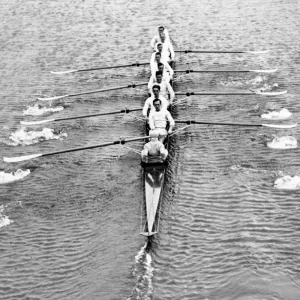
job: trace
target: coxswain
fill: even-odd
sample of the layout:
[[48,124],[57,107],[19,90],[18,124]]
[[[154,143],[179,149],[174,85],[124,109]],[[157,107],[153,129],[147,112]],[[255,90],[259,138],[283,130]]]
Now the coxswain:
[[[155,130],[158,131],[159,135],[159,139],[162,143],[163,142],[166,136],[172,132],[174,125],[175,127],[175,122],[171,115],[169,111],[165,109],[161,109],[161,100],[157,98],[155,98],[153,102],[153,104],[155,108],[155,110],[150,111],[149,118],[149,126],[151,130]],[[169,127],[167,132],[166,126],[167,128],[167,122],[169,123]]]
[[152,87],[152,91],[151,95],[145,102],[142,113],[145,118],[148,119],[148,114],[149,108],[151,112],[151,110],[155,110],[154,106],[153,105],[153,100],[157,98],[158,99],[160,99],[161,103],[161,108],[163,109],[167,109],[169,105],[169,101],[164,97],[161,95],[160,94],[160,85],[158,85],[154,84]]
[[158,29],[158,34],[153,37],[150,43],[151,46],[154,51],[155,51],[156,44],[160,42],[161,42],[161,34],[164,33],[167,40],[168,38],[169,40],[169,34],[167,29],[162,26],[159,26]]
[[164,69],[169,72],[171,78],[172,78],[174,73],[173,69],[172,69],[167,61],[162,60],[160,52],[156,52],[154,56],[154,61],[152,58],[150,61],[151,74],[154,75],[158,70],[158,64],[161,63],[164,65]]
[[150,141],[144,145],[144,149],[141,151],[141,155],[142,161],[146,163],[157,162],[161,162],[165,161],[168,155],[168,151],[163,144],[163,143],[158,140],[159,134],[157,131],[153,130],[149,132],[150,140]]
[[[169,96],[169,103],[172,104],[175,96],[174,90],[173,89],[169,82],[163,80],[163,76],[162,72],[158,71],[157,71],[155,75],[154,84],[160,86],[160,95],[161,95],[167,99],[168,99]],[[148,87],[150,94],[152,90],[152,86],[150,81],[149,80]],[[151,78],[150,79],[151,81]]]

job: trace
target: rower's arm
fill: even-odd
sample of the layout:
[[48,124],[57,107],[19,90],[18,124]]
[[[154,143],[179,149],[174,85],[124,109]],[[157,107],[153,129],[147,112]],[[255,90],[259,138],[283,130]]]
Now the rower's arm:
[[143,108],[142,113],[145,118],[147,118],[147,114],[148,110],[151,106],[149,104],[148,98],[145,103]]
[[167,83],[167,88],[169,92],[170,96],[170,104],[172,104],[174,99],[175,95],[174,91],[171,85],[169,84],[171,83]]
[[166,62],[165,65],[166,68],[170,74],[170,77],[173,78],[174,71],[173,70],[170,66],[168,62]]
[[175,53],[171,42],[169,39],[169,49],[171,56],[171,57],[172,62],[175,58]]
[[150,43],[150,44],[154,51],[157,41],[158,43],[158,39],[156,34],[152,39]]
[[169,128],[168,133],[171,133],[173,130],[174,125],[175,127],[175,122],[169,111],[166,111],[166,115],[167,119],[169,122]]
[[151,92],[151,90],[154,83],[154,77],[152,74],[151,76],[148,83],[148,87],[150,94]]
[[151,113],[150,111],[149,120],[149,126],[151,130],[154,130],[155,128],[154,120],[151,114]]
[[155,76],[156,70],[157,72],[157,66],[156,68],[157,65],[158,64],[154,61],[150,63],[151,75],[154,76]]

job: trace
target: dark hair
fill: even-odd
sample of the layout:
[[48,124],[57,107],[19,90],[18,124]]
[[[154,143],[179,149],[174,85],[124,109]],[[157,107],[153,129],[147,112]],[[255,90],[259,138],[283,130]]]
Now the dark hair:
[[163,76],[162,72],[160,71],[156,71],[156,74],[155,74],[157,78],[157,75],[159,75]]
[[161,57],[161,53],[160,52],[156,52],[155,55],[155,56],[158,55]]
[[162,65],[164,68],[164,64],[160,62],[156,65],[158,65],[158,67]]
[[163,26],[159,26],[158,29],[161,29],[161,27],[164,31],[164,27]]
[[158,100],[161,105],[161,100],[159,98],[155,98],[153,101],[153,106],[155,101],[156,103]]
[[156,88],[160,91],[160,86],[158,85],[153,85],[152,87],[152,91],[155,87]]
[[157,43],[156,47],[157,45],[157,49],[159,45],[160,47],[160,45],[163,46],[163,44],[161,43]]

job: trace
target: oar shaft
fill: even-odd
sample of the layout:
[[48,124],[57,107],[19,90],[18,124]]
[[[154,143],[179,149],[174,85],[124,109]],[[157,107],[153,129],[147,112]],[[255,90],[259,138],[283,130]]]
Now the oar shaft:
[[250,92],[175,92],[175,95],[184,95],[188,96],[197,95],[256,95],[256,93]]
[[145,137],[140,137],[124,140],[126,139],[121,139],[106,143],[95,145],[83,147],[74,148],[58,151],[46,153],[41,155],[42,156],[48,156],[53,155],[66,153],[78,151],[91,149],[109,146],[114,145],[118,145],[118,144],[122,145],[126,143],[136,141],[143,140],[149,138],[149,136],[143,136]]
[[224,72],[222,73],[235,72],[240,72],[245,73],[252,72],[249,70],[195,70],[189,69],[191,70],[174,70],[175,73],[179,72],[180,73],[188,73],[186,74],[191,73],[220,73]]
[[176,123],[189,124],[187,125],[195,124],[212,125],[222,125],[235,126],[239,126],[256,127],[262,127],[262,124],[253,124],[229,123],[210,122],[206,122],[191,120],[185,120],[187,121],[181,120],[175,120]]
[[176,50],[173,52],[184,53],[245,53],[245,51],[225,51],[203,50]]
[[99,113],[84,115],[70,117],[62,118],[58,118],[53,120],[56,121],[62,121],[76,119],[92,117],[100,116],[111,115],[123,113],[128,113],[130,112],[142,110],[142,108],[138,108],[128,109],[127,108],[117,111],[103,113]]
[[104,89],[96,90],[85,92],[71,94],[65,95],[69,97],[83,95],[95,93],[110,91],[115,90],[127,88],[134,88],[138,86],[147,85],[148,83],[149,82],[144,82],[146,83],[131,84],[124,86],[115,87]]
[[269,52],[267,51],[269,50],[257,51],[251,51],[246,50],[242,51],[238,51],[232,50],[234,51],[226,50],[192,50],[186,49],[188,50],[176,50],[173,52],[182,53],[213,53],[217,54],[228,53],[233,53],[241,54],[239,53],[256,54],[261,54]]
[[142,65],[147,65],[150,63],[148,62],[141,62],[143,63],[136,62],[136,63],[121,65],[112,66],[102,67],[98,67],[83,69],[78,69],[77,72],[81,72],[90,71],[98,70],[113,69],[117,68],[130,67],[134,66],[138,67]]

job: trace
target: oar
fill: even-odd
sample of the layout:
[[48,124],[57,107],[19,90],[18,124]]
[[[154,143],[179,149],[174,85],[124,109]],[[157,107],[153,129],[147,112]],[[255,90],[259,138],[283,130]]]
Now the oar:
[[254,54],[263,54],[269,52],[269,50],[257,51],[247,51],[249,50],[242,51],[238,51],[222,50],[218,51],[220,50],[176,50],[173,52],[184,53],[214,53],[218,54],[225,53],[230,53],[237,54],[241,53]]
[[54,152],[52,152],[36,154],[29,155],[17,157],[3,157],[4,162],[19,162],[28,160],[40,157],[42,157],[59,154],[72,152],[97,148],[120,144],[122,145],[129,142],[132,142],[149,138],[149,136],[142,136],[144,137],[139,137],[128,139],[126,140],[121,138],[118,140],[111,142],[95,145],[83,147],[75,148],[68,149]]
[[231,73],[235,72],[244,73],[273,73],[279,70],[278,69],[277,67],[276,69],[258,70],[191,70],[193,69],[185,70],[174,70],[175,73],[196,73]]
[[137,62],[135,63],[123,65],[110,66],[104,67],[96,67],[84,69],[77,69],[65,71],[50,71],[50,73],[55,74],[60,74],[58,75],[65,74],[66,74],[78,72],[82,72],[98,70],[112,69],[117,68],[130,67],[134,66],[138,67],[142,65],[147,65],[150,63],[148,62],[143,62],[141,63]]
[[213,122],[209,122],[190,120],[175,120],[175,123],[181,123],[190,125],[193,124],[213,125],[219,125],[224,126],[222,125],[231,126],[237,126],[256,127],[269,127],[282,129],[286,129],[293,128],[297,126],[297,123],[293,124],[288,124],[284,125],[278,124],[253,124],[235,123],[225,123]]
[[37,98],[37,99],[42,101],[51,100],[55,100],[63,98],[76,96],[89,94],[103,92],[115,90],[127,88],[134,88],[138,86],[147,85],[148,85],[148,82],[144,82],[144,83],[131,84],[124,86],[115,87],[104,89],[97,90],[84,92],[72,94],[68,94],[60,96],[57,96],[45,98]]
[[261,92],[257,91],[249,92],[175,92],[175,95],[184,95],[188,96],[197,95],[260,95],[271,96],[282,95],[287,93],[287,90],[283,90],[285,91],[275,92]]
[[23,125],[37,125],[52,122],[58,121],[62,121],[76,119],[92,117],[99,116],[110,115],[122,113],[128,113],[130,112],[142,110],[142,108],[134,108],[130,109],[124,108],[126,109],[123,109],[116,111],[102,113],[98,113],[92,114],[82,115],[70,117],[60,118],[52,119],[37,121],[25,122],[27,121],[20,121],[20,124]]

